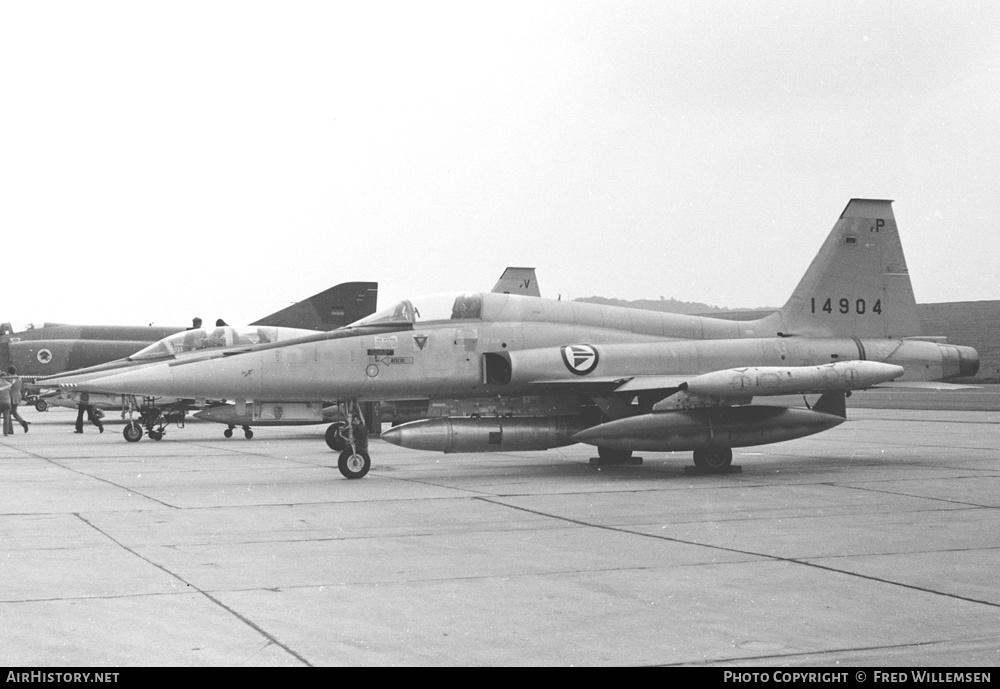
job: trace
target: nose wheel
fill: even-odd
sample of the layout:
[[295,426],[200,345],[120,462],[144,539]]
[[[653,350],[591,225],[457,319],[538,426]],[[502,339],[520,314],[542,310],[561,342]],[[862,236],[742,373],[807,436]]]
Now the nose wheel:
[[367,451],[363,450],[356,450],[349,447],[340,454],[338,464],[338,468],[344,477],[350,479],[359,479],[365,476],[371,468],[371,460]]
[[123,435],[126,441],[131,442],[137,442],[143,437],[143,429],[138,423],[130,422],[125,425],[123,431]]

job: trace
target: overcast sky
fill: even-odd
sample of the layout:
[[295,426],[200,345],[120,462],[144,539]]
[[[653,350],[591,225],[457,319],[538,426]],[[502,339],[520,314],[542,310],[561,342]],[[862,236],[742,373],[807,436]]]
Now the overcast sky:
[[0,321],[184,325],[194,316],[245,323],[342,281],[370,279],[380,282],[380,304],[429,292],[490,289],[506,265],[536,266],[543,296],[681,299],[731,307],[779,306],[786,300],[850,197],[892,198],[918,302],[1000,299],[1000,5],[993,2],[730,1],[332,2],[29,2],[0,0],[0,254],[4,265]]

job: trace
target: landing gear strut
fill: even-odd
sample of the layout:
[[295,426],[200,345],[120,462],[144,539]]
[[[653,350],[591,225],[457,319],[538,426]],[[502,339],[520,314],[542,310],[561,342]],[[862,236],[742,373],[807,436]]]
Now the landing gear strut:
[[327,444],[332,449],[339,452],[338,468],[344,477],[350,479],[358,479],[364,477],[371,468],[371,460],[367,450],[368,446],[368,436],[364,416],[359,405],[354,400],[346,404],[346,423],[335,423],[328,428],[325,437]]

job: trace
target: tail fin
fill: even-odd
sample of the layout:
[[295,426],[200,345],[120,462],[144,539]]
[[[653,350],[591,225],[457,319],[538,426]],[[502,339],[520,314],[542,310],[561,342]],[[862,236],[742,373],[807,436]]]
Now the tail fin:
[[520,267],[508,267],[491,291],[495,293],[516,294],[541,297],[538,286],[534,268]]
[[920,324],[913,292],[891,204],[889,200],[851,199],[789,300],[779,312],[765,320],[770,327],[772,319],[777,319],[780,332],[787,335],[842,336],[873,338],[920,335]]
[[250,324],[268,326],[289,327],[329,331],[354,322],[375,312],[377,301],[378,284],[374,282],[350,282],[337,285]]

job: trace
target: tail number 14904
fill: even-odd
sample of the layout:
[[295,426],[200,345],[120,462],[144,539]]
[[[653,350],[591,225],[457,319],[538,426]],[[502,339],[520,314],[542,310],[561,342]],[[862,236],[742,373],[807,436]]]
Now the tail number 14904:
[[874,304],[869,305],[864,298],[859,298],[853,301],[847,298],[841,298],[836,302],[831,298],[827,298],[823,301],[821,306],[818,306],[818,300],[814,296],[811,300],[811,313],[823,312],[831,314],[835,312],[843,314],[855,313],[861,315],[868,313],[878,314],[882,314],[882,305],[880,299],[875,300]]

